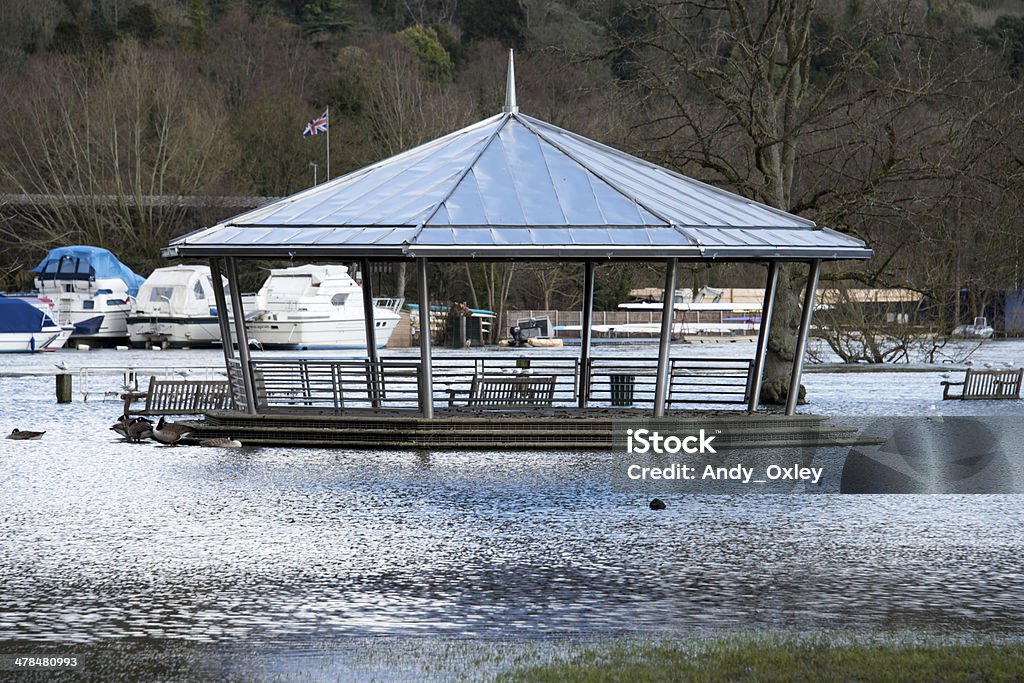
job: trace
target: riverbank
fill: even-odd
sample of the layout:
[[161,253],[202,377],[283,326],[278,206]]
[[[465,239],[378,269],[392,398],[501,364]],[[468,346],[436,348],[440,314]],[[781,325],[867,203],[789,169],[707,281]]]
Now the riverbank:
[[[350,638],[314,643],[213,644],[184,641],[144,641],[120,639],[82,645],[7,643],[0,645],[0,662],[9,654],[76,658],[75,672],[63,674],[79,681],[217,680],[284,683],[315,680],[348,681],[492,681],[496,683],[573,683],[703,681],[709,682],[812,681],[835,680],[871,682],[1019,681],[1024,677],[1024,648],[1019,640],[982,636],[940,636],[916,633],[882,634],[840,632],[796,633],[769,630],[708,637],[674,638],[638,635],[615,638],[585,637],[500,639],[463,637],[455,638]],[[55,672],[21,671],[16,681],[54,681]]]

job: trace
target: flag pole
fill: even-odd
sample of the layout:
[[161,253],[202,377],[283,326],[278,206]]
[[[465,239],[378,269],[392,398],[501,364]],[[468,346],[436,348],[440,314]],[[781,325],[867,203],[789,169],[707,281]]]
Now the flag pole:
[[327,137],[326,142],[327,146],[326,163],[326,181],[331,180],[330,169],[330,129],[329,106],[326,108],[327,122]]

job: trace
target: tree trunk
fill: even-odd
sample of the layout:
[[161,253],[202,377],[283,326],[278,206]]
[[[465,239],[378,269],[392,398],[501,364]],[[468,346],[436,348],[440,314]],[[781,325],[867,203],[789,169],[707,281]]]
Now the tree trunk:
[[[765,361],[764,382],[761,395],[761,401],[769,404],[785,404],[787,399],[801,312],[800,299],[806,283],[806,269],[799,264],[779,264],[779,281],[775,297],[775,302]],[[806,390],[801,384],[798,399],[800,403],[805,403]]]

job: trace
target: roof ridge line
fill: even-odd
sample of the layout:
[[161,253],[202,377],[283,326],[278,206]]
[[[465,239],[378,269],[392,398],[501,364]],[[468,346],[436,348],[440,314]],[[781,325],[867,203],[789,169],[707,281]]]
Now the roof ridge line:
[[430,212],[419,224],[416,228],[416,232],[410,238],[408,243],[413,245],[421,234],[423,229],[433,218],[447,199],[451,197],[455,191],[493,141],[508,122],[513,117],[513,113],[505,113],[504,118],[485,141],[477,152],[461,171],[451,186],[450,190],[441,197]]
[[[669,227],[678,228],[677,224],[657,210],[652,209],[645,203],[628,193],[624,189],[601,173],[597,172],[571,152],[542,132],[525,117],[521,116],[517,119],[536,135],[585,169],[589,173],[601,180],[625,198],[666,223]],[[692,240],[692,237],[683,233],[685,237]]]

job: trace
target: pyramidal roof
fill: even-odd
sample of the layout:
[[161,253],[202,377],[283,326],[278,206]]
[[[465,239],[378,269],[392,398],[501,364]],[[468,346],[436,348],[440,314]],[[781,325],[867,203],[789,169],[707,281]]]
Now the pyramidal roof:
[[505,108],[502,113],[382,161],[175,240],[164,253],[169,256],[245,256],[506,258],[650,258],[674,256],[713,259],[834,259],[871,257],[864,242],[831,230],[817,228],[813,222],[713,187],[518,112],[513,63],[510,56]]

